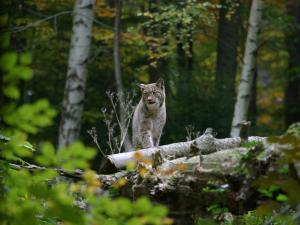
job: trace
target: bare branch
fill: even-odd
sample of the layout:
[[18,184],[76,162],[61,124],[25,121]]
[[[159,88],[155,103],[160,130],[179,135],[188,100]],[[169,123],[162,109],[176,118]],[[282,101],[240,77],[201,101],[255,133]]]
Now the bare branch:
[[95,127],[92,127],[91,130],[87,130],[87,132],[92,138],[98,149],[102,155],[102,156],[106,158],[107,157],[103,151],[102,150],[98,142],[98,135]]
[[15,27],[13,28],[9,28],[9,31],[12,32],[21,32],[31,27],[34,27],[40,25],[42,23],[57,17],[60,16],[68,14],[70,14],[74,11],[63,11],[47,17],[45,18],[32,23],[30,23],[24,26]]
[[[40,20],[36,21],[32,23],[30,23],[24,26],[20,26],[11,28],[8,29],[9,32],[21,32],[29,28],[38,26],[39,25],[49,20],[54,19],[54,23],[56,28],[56,20],[58,16],[60,16],[68,14],[72,14],[74,12],[72,11],[63,11],[58,13],[57,13],[53,15],[46,17]],[[89,19],[92,19],[94,23],[106,28],[112,30],[113,28],[109,26],[94,18],[90,18],[85,16],[86,15],[79,14],[82,16],[84,16]]]

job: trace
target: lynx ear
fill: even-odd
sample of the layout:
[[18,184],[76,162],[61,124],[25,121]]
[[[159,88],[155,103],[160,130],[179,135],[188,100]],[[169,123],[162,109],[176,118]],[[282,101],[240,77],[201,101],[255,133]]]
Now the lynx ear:
[[145,88],[145,85],[143,84],[138,84],[138,85],[140,88],[142,92]]
[[156,83],[156,86],[162,89],[164,89],[164,80],[161,78],[160,77]]

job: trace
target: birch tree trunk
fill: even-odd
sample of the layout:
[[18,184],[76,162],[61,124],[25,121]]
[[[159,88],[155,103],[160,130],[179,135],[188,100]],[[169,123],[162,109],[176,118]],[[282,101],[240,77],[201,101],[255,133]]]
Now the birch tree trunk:
[[247,117],[249,106],[251,94],[251,88],[253,81],[255,65],[256,54],[258,46],[258,36],[260,25],[262,20],[263,0],[253,0],[250,13],[249,24],[245,50],[243,60],[242,74],[241,75],[237,99],[235,105],[234,114],[231,129],[231,137],[237,137],[239,134],[239,125],[242,121],[247,119]]
[[80,133],[81,125],[81,119],[85,94],[85,90],[87,75],[87,70],[86,66],[88,61],[91,41],[92,33],[92,28],[94,13],[95,0],[76,0],[74,11],[72,31],[70,51],[69,55],[67,76],[63,99],[58,141],[58,149],[67,146],[77,139]]
[[122,8],[122,4],[121,0],[115,0],[115,11],[114,32],[114,48],[113,53],[114,59],[115,79],[117,91],[119,102],[118,106],[119,108],[120,126],[122,135],[126,135],[124,142],[124,145],[125,151],[129,151],[131,147],[129,139],[127,132],[126,125],[127,121],[125,107],[125,101],[124,92],[123,88],[121,71],[120,54],[120,32],[121,20]]

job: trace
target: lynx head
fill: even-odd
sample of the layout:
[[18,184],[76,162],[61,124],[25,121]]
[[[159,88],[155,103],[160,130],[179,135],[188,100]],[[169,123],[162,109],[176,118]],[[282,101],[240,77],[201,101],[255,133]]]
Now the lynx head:
[[151,110],[155,110],[160,108],[163,104],[165,100],[165,92],[164,83],[163,79],[160,78],[156,83],[146,84],[139,84],[139,86],[142,92],[142,99],[147,109]]

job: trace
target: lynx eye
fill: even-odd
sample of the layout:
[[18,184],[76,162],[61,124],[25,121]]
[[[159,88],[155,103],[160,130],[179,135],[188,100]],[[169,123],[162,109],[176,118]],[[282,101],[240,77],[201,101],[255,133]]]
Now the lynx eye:
[[153,92],[153,93],[156,97],[160,97],[162,95],[158,92]]

